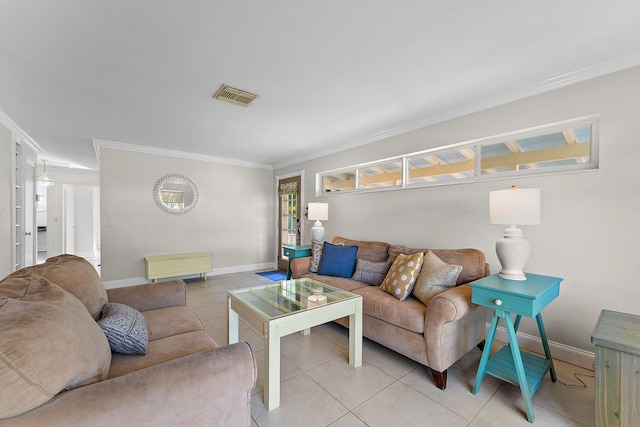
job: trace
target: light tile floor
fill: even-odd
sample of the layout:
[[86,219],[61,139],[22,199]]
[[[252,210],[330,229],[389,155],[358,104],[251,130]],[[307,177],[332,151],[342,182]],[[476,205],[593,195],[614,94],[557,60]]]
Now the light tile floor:
[[[281,406],[269,412],[263,404],[263,342],[261,336],[242,322],[239,332],[240,339],[248,342],[254,351],[258,367],[258,377],[251,402],[252,426],[330,426],[334,427],[389,426],[529,426],[519,388],[488,376],[484,380],[477,396],[471,393],[481,352],[475,348],[449,369],[447,389],[443,391],[436,388],[428,371],[421,365],[378,344],[365,338],[363,344],[363,366],[354,369],[348,365],[348,334],[346,329],[334,323],[314,327],[308,336],[297,333],[281,338]],[[594,380],[592,371],[554,360],[559,381],[553,384],[548,375],[533,398],[536,426],[594,426]],[[210,334],[221,346],[227,343],[227,317],[226,294],[228,290],[260,285],[271,281],[251,272],[209,277],[207,281],[193,281],[187,284],[188,305],[196,312]],[[582,386],[577,378],[582,379],[587,386]]]

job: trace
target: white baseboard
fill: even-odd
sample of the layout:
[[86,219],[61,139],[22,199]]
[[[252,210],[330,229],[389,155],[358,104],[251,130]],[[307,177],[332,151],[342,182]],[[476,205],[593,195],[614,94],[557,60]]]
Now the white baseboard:
[[[243,265],[219,268],[215,268],[206,274],[209,277],[237,273],[259,270],[270,269],[276,269],[276,262],[270,262],[266,263]],[[151,281],[145,277],[138,277],[136,278],[132,278],[108,281],[103,282],[107,289],[146,284],[151,283]],[[189,275],[169,278],[163,280],[199,278],[200,277],[197,273],[192,275]]]
[[[594,353],[552,341],[547,341],[553,358],[568,363],[590,370],[594,370],[595,357]],[[516,333],[518,344],[522,349],[539,354],[544,354],[542,343],[540,337],[520,332]],[[498,326],[496,332],[495,339],[505,343],[509,341],[504,327]],[[490,324],[487,322],[486,329],[489,330]]]
[[268,263],[253,264],[245,265],[228,267],[220,268],[214,268],[212,272],[208,273],[207,272],[207,276],[214,276],[226,274],[230,274],[251,271],[269,269],[276,269],[276,262],[270,262]]

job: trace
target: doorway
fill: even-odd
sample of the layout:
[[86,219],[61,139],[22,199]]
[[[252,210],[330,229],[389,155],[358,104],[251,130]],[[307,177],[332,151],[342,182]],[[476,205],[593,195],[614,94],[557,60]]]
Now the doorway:
[[302,172],[298,174],[286,177],[280,177],[277,179],[278,199],[278,212],[277,216],[278,220],[277,228],[278,242],[278,257],[277,261],[278,269],[286,271],[288,267],[288,259],[284,254],[282,245],[301,245],[301,209],[302,203],[301,198]]
[[100,226],[99,187],[87,185],[63,184],[62,223],[62,241],[63,253],[73,254],[84,258],[91,262],[99,273],[101,261]]

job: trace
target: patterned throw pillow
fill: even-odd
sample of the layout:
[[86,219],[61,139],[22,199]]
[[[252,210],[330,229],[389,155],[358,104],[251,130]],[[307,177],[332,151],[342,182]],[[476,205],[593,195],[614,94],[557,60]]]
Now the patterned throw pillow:
[[[312,240],[312,257],[309,268],[309,271],[313,273],[318,273],[323,251],[323,246],[324,242],[319,241],[315,240]],[[345,246],[344,240],[343,242],[333,243],[336,245],[341,246]]]
[[311,240],[312,248],[312,257],[309,268],[309,271],[313,273],[317,273],[322,255],[323,242],[315,240]]
[[390,262],[380,262],[378,263],[358,258],[355,272],[352,279],[375,286],[380,286],[384,279],[390,267]]
[[399,254],[393,263],[383,282],[380,287],[384,291],[392,295],[401,301],[405,299],[410,295],[421,268],[424,255],[421,251],[412,255]]
[[99,326],[101,327],[106,336],[112,351],[123,354],[134,354],[143,355],[147,353],[148,343],[148,330],[146,322],[142,314],[137,310],[124,304],[116,303],[106,303],[102,310],[102,316],[98,321]]
[[460,265],[451,265],[443,261],[431,251],[428,251],[424,257],[423,266],[413,289],[413,295],[424,304],[427,305],[432,298],[448,289],[455,287],[459,275],[463,267]]

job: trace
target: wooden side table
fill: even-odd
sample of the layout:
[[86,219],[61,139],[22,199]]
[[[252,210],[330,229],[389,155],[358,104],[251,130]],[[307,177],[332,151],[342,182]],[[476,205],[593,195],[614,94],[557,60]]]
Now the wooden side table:
[[[546,373],[550,372],[552,381],[556,382],[557,378],[550,352],[542,319],[541,311],[559,295],[559,284],[564,279],[560,278],[531,274],[526,274],[527,281],[517,281],[500,278],[497,274],[470,283],[472,290],[472,302],[495,310],[481,359],[472,393],[477,395],[485,373],[520,387],[526,409],[528,422],[533,422],[535,418],[531,398],[540,385]],[[536,318],[537,324],[545,354],[544,358],[519,350],[516,334],[522,315]],[[500,318],[502,319],[507,333],[509,343],[489,359],[491,348]],[[515,322],[512,322],[511,314],[516,314]]]
[[592,342],[596,345],[595,390],[596,426],[640,426],[640,316],[607,310],[602,310],[591,338]]
[[284,254],[288,259],[287,280],[291,279],[292,274],[291,269],[291,261],[296,258],[306,257],[311,256],[311,245],[283,245],[283,250]]

